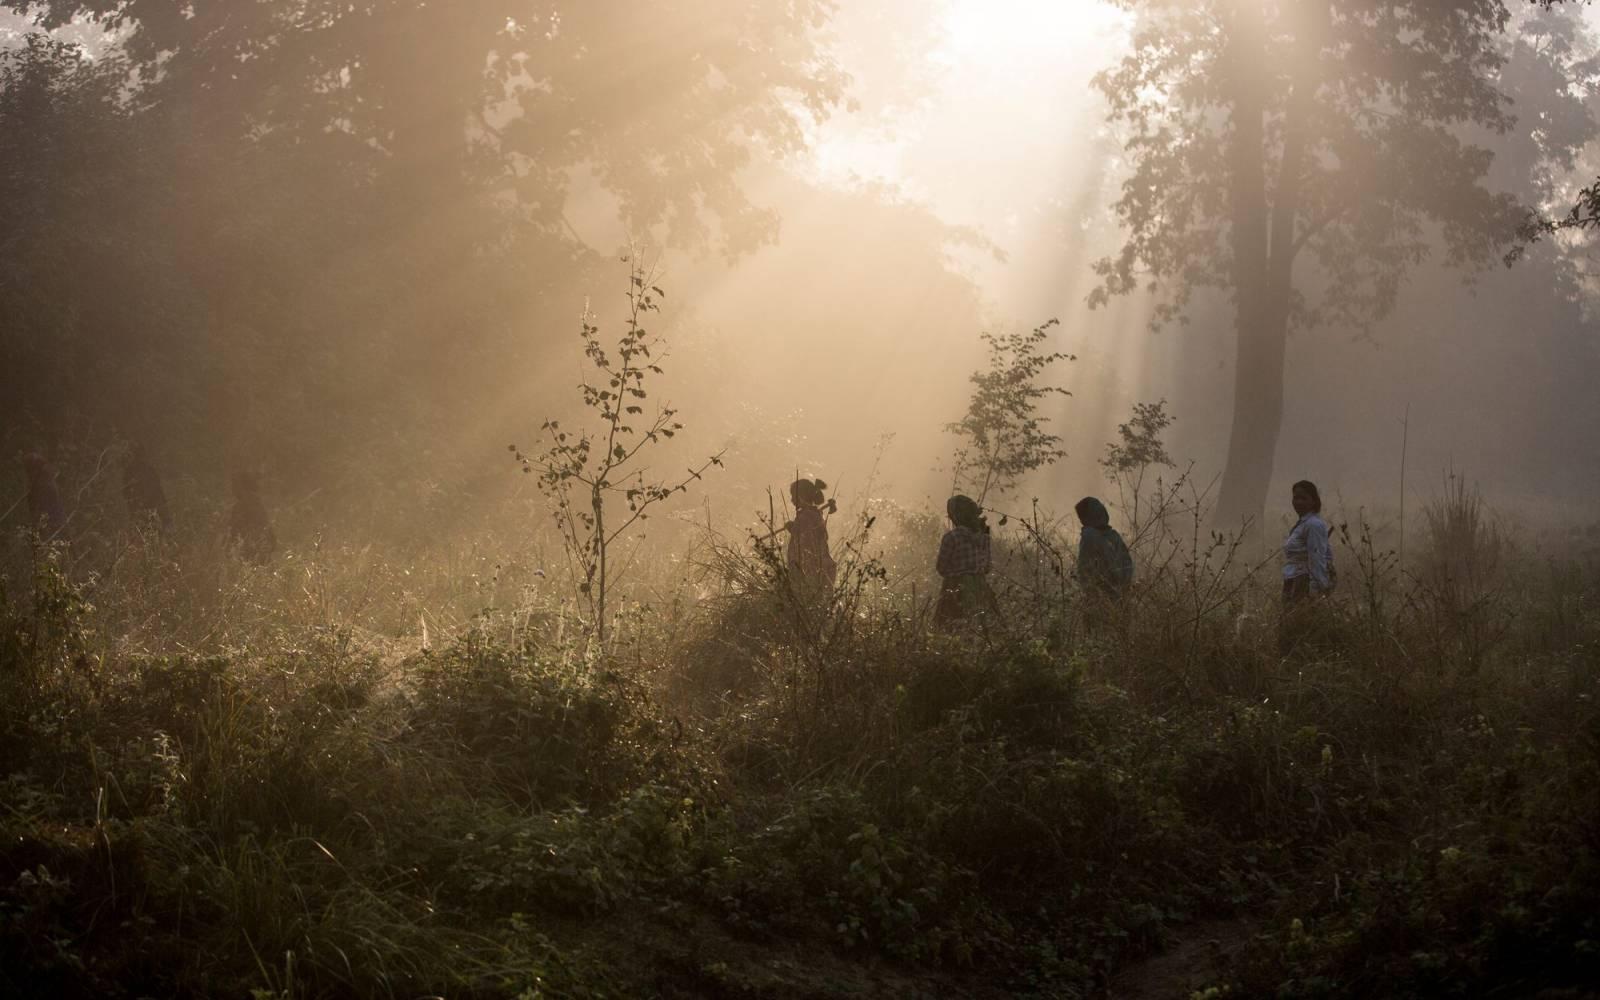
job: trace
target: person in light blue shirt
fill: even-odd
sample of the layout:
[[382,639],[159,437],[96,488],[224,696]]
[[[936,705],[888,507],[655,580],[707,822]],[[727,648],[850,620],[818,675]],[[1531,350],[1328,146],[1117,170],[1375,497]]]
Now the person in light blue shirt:
[[1321,516],[1321,502],[1319,493],[1314,483],[1303,480],[1292,486],[1292,503],[1298,519],[1283,543],[1283,600],[1286,607],[1299,605],[1315,597],[1326,596],[1333,591],[1336,581],[1329,526]]

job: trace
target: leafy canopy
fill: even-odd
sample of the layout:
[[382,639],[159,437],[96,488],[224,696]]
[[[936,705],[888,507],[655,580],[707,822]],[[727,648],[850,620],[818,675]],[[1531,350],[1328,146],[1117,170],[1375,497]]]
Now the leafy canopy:
[[[1254,186],[1284,212],[1272,221],[1271,266],[1284,269],[1303,253],[1313,258],[1322,280],[1296,288],[1289,304],[1290,323],[1303,328],[1337,324],[1365,329],[1392,309],[1407,269],[1428,257],[1436,236],[1442,240],[1449,264],[1472,266],[1490,262],[1523,214],[1512,197],[1490,193],[1481,183],[1493,156],[1466,139],[1469,129],[1505,131],[1514,119],[1495,81],[1504,58],[1498,40],[1509,15],[1501,0],[1271,4],[1213,0],[1114,0],[1135,17],[1130,53],[1095,79],[1129,155],[1131,171],[1113,208],[1129,233],[1121,252],[1096,264],[1101,283],[1090,299],[1095,306],[1144,286],[1163,293],[1156,323],[1181,320],[1196,289],[1236,290],[1243,276],[1232,237],[1241,185]],[[1260,154],[1231,145],[1240,126],[1261,123]],[[1284,166],[1292,143],[1304,152]]]
[[513,197],[521,217],[554,233],[564,232],[562,211],[578,170],[618,197],[625,224],[636,233],[659,224],[684,243],[718,239],[727,250],[744,250],[772,234],[775,217],[748,202],[734,176],[759,147],[781,156],[804,149],[807,118],[821,119],[842,101],[847,81],[818,34],[833,12],[832,0],[800,0],[775,6],[756,0],[663,0],[645,6],[617,0],[560,5],[508,0],[364,0],[261,0],[183,5],[164,0],[4,0],[3,5],[57,27],[79,17],[115,31],[149,102],[184,105],[191,127],[206,138],[228,133],[258,143],[334,147],[349,169],[366,172],[376,184],[429,200],[391,205],[398,227],[429,211],[453,211],[461,178]]

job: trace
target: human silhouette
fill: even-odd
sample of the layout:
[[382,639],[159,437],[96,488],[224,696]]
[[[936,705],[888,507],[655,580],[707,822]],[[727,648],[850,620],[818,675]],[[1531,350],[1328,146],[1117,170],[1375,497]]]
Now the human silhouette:
[[825,508],[831,512],[835,506],[825,495],[826,484],[820,479],[798,479],[790,486],[790,497],[796,512],[794,520],[788,525],[789,537],[786,548],[786,563],[790,571],[805,588],[818,589],[831,587],[836,579],[837,565],[830,552],[826,521],[823,514]]
[[1322,633],[1321,617],[1317,612],[1321,600],[1334,590],[1335,574],[1329,526],[1321,516],[1321,501],[1317,487],[1312,482],[1303,480],[1292,486],[1292,504],[1298,518],[1283,543],[1283,611],[1279,625],[1279,652],[1287,655],[1303,643],[1316,641]]
[[1294,606],[1333,592],[1335,577],[1329,526],[1321,516],[1321,502],[1318,490],[1313,482],[1302,480],[1292,486],[1292,506],[1299,518],[1286,537],[1283,547],[1283,599],[1285,606]]
[[949,631],[990,611],[996,610],[994,596],[986,579],[992,563],[990,529],[978,503],[966,495],[956,495],[947,500],[947,515],[953,526],[943,535],[935,566],[941,578],[941,592],[935,607],[934,622],[940,629]]
[[276,549],[275,535],[260,493],[259,485],[254,477],[246,473],[236,473],[232,480],[233,505],[230,515],[230,539],[239,546],[243,558],[257,565],[266,564]]
[[55,470],[42,454],[34,451],[23,456],[21,460],[26,475],[28,492],[27,497],[31,527],[37,531],[42,539],[49,540],[58,537],[65,528],[67,520],[66,511],[57,485]]
[[1077,577],[1085,591],[1100,599],[1119,600],[1126,592],[1133,579],[1134,565],[1131,554],[1123,538],[1111,525],[1108,511],[1097,497],[1084,497],[1074,506],[1082,527],[1078,554]]
[[123,460],[122,469],[123,478],[122,489],[128,516],[136,528],[143,530],[153,528],[164,536],[172,530],[173,520],[159,474],[150,461],[142,443],[135,443]]

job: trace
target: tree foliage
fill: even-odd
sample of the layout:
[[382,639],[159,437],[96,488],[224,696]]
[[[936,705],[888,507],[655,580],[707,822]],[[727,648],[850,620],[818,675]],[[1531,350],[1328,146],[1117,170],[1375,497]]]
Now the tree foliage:
[[1153,403],[1139,402],[1134,404],[1133,413],[1128,421],[1118,425],[1118,441],[1107,445],[1105,455],[1099,463],[1109,474],[1115,475],[1133,472],[1139,472],[1152,465],[1172,467],[1174,463],[1166,448],[1161,436],[1175,419],[1166,412],[1166,400]]
[[[1237,289],[1240,268],[1291,265],[1306,253],[1326,279],[1316,290],[1297,289],[1292,316],[1296,326],[1342,325],[1368,328],[1392,307],[1407,268],[1430,254],[1429,223],[1438,225],[1451,261],[1486,264],[1515,221],[1516,202],[1482,188],[1491,154],[1461,138],[1462,125],[1504,131],[1515,119],[1495,81],[1505,59],[1497,39],[1508,17],[1502,4],[1485,0],[1455,4],[1369,2],[1272,6],[1216,0],[1124,0],[1119,4],[1138,16],[1132,54],[1096,79],[1113,121],[1122,127],[1134,169],[1115,208],[1130,232],[1122,251],[1096,266],[1102,278],[1094,303],[1153,282],[1168,294],[1160,317],[1176,318],[1199,288]],[[1258,233],[1247,260],[1236,245],[1234,200],[1249,194],[1264,200],[1271,231]],[[1251,164],[1232,156],[1241,126],[1263,122]],[[1252,166],[1260,176],[1236,176]]]
[[[1440,247],[1448,263],[1470,268],[1491,262],[1512,236],[1523,211],[1511,197],[1490,192],[1483,182],[1493,156],[1466,136],[1469,130],[1503,132],[1514,120],[1496,81],[1504,56],[1500,38],[1509,15],[1501,0],[1268,4],[1243,0],[1117,0],[1134,18],[1131,52],[1096,79],[1130,160],[1131,172],[1114,207],[1128,234],[1122,250],[1096,265],[1101,280],[1091,304],[1146,287],[1158,293],[1157,323],[1182,319],[1196,292],[1213,288],[1231,296],[1237,310],[1238,346],[1235,416],[1220,506],[1226,518],[1260,511],[1281,421],[1285,341],[1290,329],[1368,329],[1393,308],[1407,272]],[[1297,263],[1315,274],[1311,280],[1295,280]]]
[[[818,43],[817,33],[833,9],[829,0],[799,0],[776,10],[755,0],[669,0],[644,10],[616,0],[562,6],[479,0],[443,4],[406,0],[353,4],[331,0],[274,0],[245,4],[176,5],[160,0],[9,0],[11,9],[41,15],[47,28],[83,17],[121,34],[121,47],[140,76],[143,104],[178,106],[204,139],[234,139],[256,146],[308,145],[336,151],[344,169],[398,194],[430,193],[444,212],[463,208],[445,195],[475,186],[499,196],[514,192],[519,215],[552,232],[559,229],[572,168],[585,167],[622,201],[624,221],[635,231],[664,222],[681,239],[705,239],[715,218],[730,249],[750,246],[772,219],[747,202],[733,175],[758,143],[780,154],[803,149],[805,117],[823,117],[842,100],[845,78]],[[391,225],[414,225],[420,205],[389,203]]]
[[685,491],[712,466],[722,466],[722,453],[711,456],[680,479],[669,481],[650,476],[641,464],[647,448],[672,439],[683,427],[672,406],[658,406],[653,416],[646,415],[647,380],[664,372],[656,361],[664,344],[642,324],[649,314],[659,312],[663,292],[637,255],[630,259],[627,326],[609,352],[589,314],[584,317],[580,333],[588,369],[578,387],[586,410],[596,419],[592,427],[565,429],[557,419],[547,419],[540,427],[546,446],[542,454],[526,456],[514,443],[510,448],[526,473],[538,472],[540,487],[554,507],[555,520],[577,580],[577,590],[590,609],[596,636],[604,641],[609,590],[618,572],[611,554],[654,505]]
[[965,416],[945,428],[960,441],[954,457],[952,488],[972,490],[980,505],[992,490],[1003,495],[1013,489],[1027,473],[1052,463],[1065,455],[1059,436],[1048,431],[1049,418],[1038,413],[1041,404],[1052,395],[1071,395],[1066,389],[1040,383],[1040,378],[1054,362],[1077,360],[1072,355],[1044,350],[1050,331],[1060,321],[1052,319],[1027,333],[980,334],[988,349],[988,367],[971,375],[973,390]]
[[802,150],[810,123],[840,105],[847,81],[821,42],[831,2],[804,0],[775,9],[752,0],[674,0],[645,9],[615,1],[556,6],[483,0],[461,2],[288,0],[182,5],[156,0],[3,0],[0,7],[38,17],[51,30],[76,19],[110,32],[93,60],[42,38],[12,57],[0,108],[5,144],[7,203],[0,207],[0,290],[7,322],[0,336],[12,440],[53,450],[66,440],[120,433],[162,442],[205,469],[258,463],[298,492],[339,485],[358,494],[388,493],[430,453],[430,475],[459,481],[472,475],[453,429],[487,418],[485,405],[522,393],[553,345],[524,335],[570,314],[603,274],[611,249],[587,246],[570,223],[575,199],[617,206],[617,229],[681,247],[739,255],[776,234],[776,215],[746,197],[740,173],[757,160]]

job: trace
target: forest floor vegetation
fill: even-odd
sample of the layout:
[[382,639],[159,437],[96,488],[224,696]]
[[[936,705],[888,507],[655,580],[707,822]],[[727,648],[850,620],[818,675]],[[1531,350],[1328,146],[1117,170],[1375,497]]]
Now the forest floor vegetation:
[[555,586],[514,559],[407,575],[362,550],[318,551],[262,571],[227,557],[138,541],[91,572],[64,550],[34,546],[14,557],[0,599],[0,992],[10,996],[472,997],[1217,996],[1593,996],[1600,969],[1600,559],[1576,553],[1550,560],[1447,505],[1404,570],[1359,522],[1342,533],[1340,591],[1281,648],[1273,574],[1252,571],[1232,543],[1172,527],[1134,536],[1142,576],[1124,605],[1087,606],[1043,528],[999,554],[1003,618],[957,637],[931,632],[921,562],[937,526],[902,515],[874,548],[860,532],[847,541],[834,595],[797,593],[770,552],[712,538],[635,587],[599,644]]

